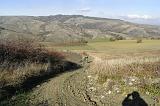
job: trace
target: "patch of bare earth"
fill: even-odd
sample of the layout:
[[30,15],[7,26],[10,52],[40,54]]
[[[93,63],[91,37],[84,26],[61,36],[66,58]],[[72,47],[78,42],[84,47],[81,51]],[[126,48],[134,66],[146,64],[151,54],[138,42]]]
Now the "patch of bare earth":
[[38,104],[42,104],[42,105],[46,104],[50,106],[82,106],[97,105],[96,102],[91,99],[88,94],[86,86],[87,84],[86,78],[86,74],[84,69],[79,69],[81,70],[76,70],[78,71],[64,73],[56,77],[49,80],[48,82],[44,83],[33,90],[33,94],[31,95],[30,102],[33,105]]

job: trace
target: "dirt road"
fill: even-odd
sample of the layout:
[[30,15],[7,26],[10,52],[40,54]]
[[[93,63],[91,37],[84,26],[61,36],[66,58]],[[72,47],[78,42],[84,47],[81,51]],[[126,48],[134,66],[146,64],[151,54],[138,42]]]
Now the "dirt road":
[[64,73],[53,78],[52,78],[48,81],[42,84],[37,86],[33,91],[30,98],[31,105],[53,106],[95,106],[97,105],[95,101],[91,100],[91,99],[88,94],[86,86],[87,84],[87,75],[85,71],[86,71],[89,66],[89,63],[82,68],[77,70],[76,70]]
[[[110,89],[109,92],[105,89],[108,87],[103,87],[102,85],[97,88],[96,87],[92,85],[92,82],[95,77],[93,76],[87,71],[90,67],[92,63],[86,63],[84,67],[80,69],[67,72],[61,74],[57,76],[52,78],[46,82],[40,85],[33,89],[33,92],[31,92],[30,101],[31,105],[42,106],[121,106],[121,104],[123,100],[125,97],[125,93],[118,94],[116,93],[111,94],[111,93]],[[150,97],[150,96],[143,95],[143,97],[152,106],[154,106],[154,102]],[[94,62],[97,62],[102,61],[101,58],[98,57],[93,54],[88,54],[94,58]]]

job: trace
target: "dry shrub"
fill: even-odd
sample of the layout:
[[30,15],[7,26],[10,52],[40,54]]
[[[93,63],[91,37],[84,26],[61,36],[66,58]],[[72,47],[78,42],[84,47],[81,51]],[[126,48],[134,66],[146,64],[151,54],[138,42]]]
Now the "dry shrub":
[[61,64],[61,62],[64,58],[64,55],[61,53],[53,51],[49,51],[45,49],[42,45],[37,44],[34,40],[21,39],[15,40],[8,40],[10,39],[4,40],[4,39],[0,41],[0,86],[2,87],[8,85],[15,85],[23,83],[26,79],[31,77],[34,76],[40,76],[40,74],[44,74],[49,73],[48,68],[51,64],[54,67]]
[[87,45],[88,41],[82,41],[84,42],[78,41],[74,41],[70,42],[65,42],[54,44],[57,46],[83,46]]
[[0,62],[2,66],[2,63],[5,67],[9,67],[6,65],[10,65],[8,66],[15,64],[19,65],[23,65],[27,63],[47,63],[50,58],[53,60],[57,61],[63,59],[64,57],[61,53],[55,52],[51,51],[53,52],[47,50],[43,48],[44,47],[35,43],[31,40],[21,39],[23,40],[6,40],[0,41]]
[[11,86],[16,86],[23,83],[24,81],[33,76],[40,76],[40,74],[45,73],[47,72],[48,64],[37,64],[34,63],[30,64],[25,64],[25,66],[17,68],[17,69],[9,67],[11,68],[7,69],[7,68],[2,70],[1,72],[0,70],[0,85],[1,87],[6,86],[13,85]]
[[112,42],[116,41],[116,38],[112,37],[108,40]]
[[137,43],[142,43],[142,39],[137,39]]

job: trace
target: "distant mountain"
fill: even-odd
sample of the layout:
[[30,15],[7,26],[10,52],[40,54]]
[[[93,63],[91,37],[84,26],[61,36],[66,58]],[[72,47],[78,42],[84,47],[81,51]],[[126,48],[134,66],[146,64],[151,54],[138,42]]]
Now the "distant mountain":
[[0,16],[0,37],[10,38],[21,37],[21,36],[31,38],[36,38],[37,40],[44,41],[61,42],[77,40],[83,38],[87,39],[91,39],[103,37],[124,36],[122,37],[131,38],[144,37],[148,38],[155,37],[160,37],[160,28],[159,26],[145,25],[135,24],[121,20],[117,19],[111,19],[103,18],[91,17],[79,15],[57,15],[53,16],[40,16],[36,17],[32,16]]

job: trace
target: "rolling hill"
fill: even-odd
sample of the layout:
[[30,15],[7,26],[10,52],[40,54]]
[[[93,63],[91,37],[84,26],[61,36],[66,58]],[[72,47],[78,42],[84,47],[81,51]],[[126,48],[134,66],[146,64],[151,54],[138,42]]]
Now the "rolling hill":
[[42,41],[63,42],[70,41],[75,41],[83,38],[88,39],[92,39],[96,38],[107,37],[122,36],[126,38],[133,38],[133,39],[138,37],[151,38],[159,38],[160,36],[160,27],[158,26],[148,25],[144,25],[136,24],[117,19],[100,18],[96,17],[91,17],[79,15],[56,15],[54,16],[0,16],[0,37],[3,38],[17,38],[21,37],[34,38],[37,40]]

